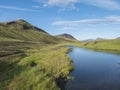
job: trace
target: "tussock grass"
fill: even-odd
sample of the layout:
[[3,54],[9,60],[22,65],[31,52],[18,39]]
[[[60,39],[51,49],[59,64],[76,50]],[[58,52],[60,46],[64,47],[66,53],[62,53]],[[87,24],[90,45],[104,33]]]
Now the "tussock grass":
[[[66,54],[69,49],[64,47],[62,46],[64,45],[54,45],[50,46],[47,45],[41,48],[35,48],[33,44],[33,47],[26,50],[24,50],[22,47],[21,51],[23,49],[23,52],[22,52],[17,55],[13,54],[15,56],[7,56],[0,59],[0,69],[1,74],[0,76],[2,79],[0,84],[0,88],[2,88],[2,90],[39,90],[60,90],[60,87],[58,87],[56,79],[57,80],[59,78],[64,78],[69,79],[69,74],[70,72],[73,68],[72,62],[68,56]],[[5,72],[3,73],[1,72],[5,70]],[[26,56],[21,56],[23,54]],[[57,49],[52,49],[55,48]],[[5,69],[6,67],[6,71]]]

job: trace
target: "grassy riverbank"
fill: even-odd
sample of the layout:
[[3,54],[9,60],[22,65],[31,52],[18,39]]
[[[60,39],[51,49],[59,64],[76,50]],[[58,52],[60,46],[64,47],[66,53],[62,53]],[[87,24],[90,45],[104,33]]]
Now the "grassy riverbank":
[[115,52],[118,53],[116,52],[120,53],[120,39],[115,39],[111,40],[105,40],[97,41],[85,42],[81,42],[75,45],[78,46],[85,48],[88,48],[96,50],[105,51],[109,51],[107,52],[111,51]]
[[60,90],[60,88],[64,88],[65,87],[59,85],[61,84],[62,85],[61,79],[59,78],[69,79],[69,74],[70,72],[73,68],[72,62],[68,56],[66,54],[69,49],[64,47],[62,46],[64,45],[47,45],[43,47],[37,47],[41,44],[32,44],[31,47],[24,49],[25,48],[19,49],[18,53],[14,54],[11,54],[7,56],[3,57],[0,58],[0,89],[3,90],[41,90]]

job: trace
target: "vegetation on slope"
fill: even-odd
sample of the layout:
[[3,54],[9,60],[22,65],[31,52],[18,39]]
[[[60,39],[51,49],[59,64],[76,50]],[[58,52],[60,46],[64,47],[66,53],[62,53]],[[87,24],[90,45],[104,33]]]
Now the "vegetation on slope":
[[72,35],[64,33],[64,34],[57,35],[56,37],[61,38],[65,38],[71,40],[76,40]]
[[[67,56],[65,53],[67,52],[68,48],[66,48],[59,46],[47,46],[43,48],[38,48],[23,50],[23,52],[18,54],[14,54],[9,56],[0,58],[0,82],[1,80],[0,86],[1,90],[59,90],[61,89],[59,88],[64,88],[64,86],[61,87],[60,84],[58,83],[64,83],[58,78],[62,78],[67,79],[69,78],[70,69],[71,71],[73,69],[72,62]],[[59,85],[60,87],[58,87]]]
[[73,65],[71,60],[70,59],[66,54],[69,50],[70,49],[63,47],[66,45],[70,45],[70,43],[78,46],[95,49],[111,50],[115,50],[120,51],[120,40],[119,38],[114,40],[104,40],[87,42],[83,42],[77,43],[79,42],[74,39],[68,38],[61,36],[55,36],[55,37],[50,35],[41,29],[38,28],[34,26],[23,20],[16,20],[18,21],[14,21],[5,23],[0,23],[0,90],[57,90],[64,89],[64,86],[66,82],[66,80],[70,78],[69,75],[70,71],[73,69]]
[[83,42],[79,44],[81,47],[92,48],[92,49],[105,50],[116,51],[120,51],[120,39],[113,39],[111,40],[106,40],[96,41],[98,40],[89,42]]
[[68,34],[62,34],[60,35],[56,35],[55,37],[61,40],[63,41],[61,42],[65,41],[65,44],[67,42],[72,43],[76,43],[80,42],[76,40],[72,35]]
[[0,90],[59,90],[64,88],[65,82],[69,78],[69,74],[72,69],[73,69],[72,61],[71,61],[66,54],[69,49],[64,47],[63,48],[64,44],[59,44],[62,43],[69,43],[70,40],[62,39],[54,37],[50,35],[44,31],[33,26],[23,20],[17,20],[19,21],[15,21],[4,23],[0,23]]
[[55,37],[50,35],[41,29],[37,28],[38,27],[33,26],[27,22],[23,20],[20,19],[20,20],[10,22],[4,23],[0,23],[0,41],[17,41],[15,40],[19,41],[18,40],[30,42],[30,41],[35,42],[47,43],[48,44],[53,43],[57,43],[58,40],[61,41],[60,39],[56,38]]

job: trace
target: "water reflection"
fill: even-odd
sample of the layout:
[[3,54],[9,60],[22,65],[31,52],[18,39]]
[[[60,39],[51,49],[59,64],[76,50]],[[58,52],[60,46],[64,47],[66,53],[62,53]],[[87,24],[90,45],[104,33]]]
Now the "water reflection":
[[66,86],[66,90],[120,90],[120,59],[120,55],[106,53],[94,51],[86,49],[76,47],[72,47],[71,46],[72,50],[68,55],[73,59],[74,63],[75,69],[71,74],[71,76],[74,76],[75,78],[74,80],[70,80],[67,84]]

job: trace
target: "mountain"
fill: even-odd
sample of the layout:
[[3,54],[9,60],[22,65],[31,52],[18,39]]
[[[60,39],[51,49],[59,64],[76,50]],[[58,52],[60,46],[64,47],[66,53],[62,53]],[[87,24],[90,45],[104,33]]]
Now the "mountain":
[[65,38],[69,39],[76,40],[72,35],[64,33],[64,34],[57,35],[57,37]]
[[87,39],[85,40],[81,41],[83,42],[90,42],[95,40],[93,39]]
[[[7,22],[4,22],[0,23],[0,27],[1,25],[0,30],[10,29],[9,30],[11,29],[22,30],[38,30],[44,32],[45,32],[45,31],[36,27],[32,25],[26,21],[22,19],[19,19],[19,20]],[[5,28],[2,28],[3,27]]]
[[115,39],[120,39],[120,37],[119,37]]
[[98,38],[94,39],[88,39],[81,41],[84,42],[88,42],[97,41],[101,41],[106,40],[108,39],[101,38]]
[[[49,34],[43,30],[39,28],[32,25],[26,21],[21,19],[18,20],[9,22],[1,22],[0,25],[0,41],[17,41],[15,40],[19,41],[36,42],[48,44],[64,42],[68,42],[73,40],[71,39],[75,40],[76,39],[72,36],[68,34],[62,34],[58,37],[50,35],[51,34]],[[66,38],[68,38],[71,40],[63,39]],[[65,38],[59,38],[60,37],[64,37]]]
[[0,23],[0,73],[1,71],[0,75],[0,90],[30,90],[28,89],[35,90],[47,90],[49,87],[49,90],[62,90],[63,86],[66,82],[69,76],[70,71],[74,70],[73,69],[72,61],[70,60],[66,54],[69,50],[69,49],[64,47],[64,45],[68,45],[69,43],[67,42],[73,42],[73,40],[64,38],[60,38],[51,35],[46,32],[45,31],[34,26],[24,20],[21,19],[19,20],[8,22],[4,22]]
[[5,40],[10,41],[15,41],[15,40],[19,41],[17,40],[22,41],[30,41],[35,42],[48,43],[46,44],[53,43],[57,43],[57,42],[59,39],[55,37],[50,35],[46,32],[43,30],[32,25],[24,20],[21,19],[19,20],[8,22],[0,23],[0,41],[7,41]]
[[96,41],[100,41],[105,40],[107,39],[101,38],[97,38]]

